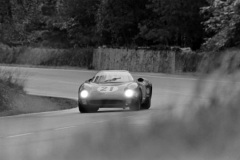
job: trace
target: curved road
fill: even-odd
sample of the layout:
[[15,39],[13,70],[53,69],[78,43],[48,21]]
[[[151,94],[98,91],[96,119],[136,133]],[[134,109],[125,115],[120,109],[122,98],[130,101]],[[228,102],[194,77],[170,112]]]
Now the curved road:
[[[127,110],[117,109],[101,109],[98,113],[92,114],[80,114],[77,108],[69,110],[15,116],[0,118],[0,159],[12,160],[21,159],[25,160],[32,159],[66,159],[52,154],[53,147],[57,150],[54,146],[61,146],[58,152],[61,152],[61,147],[66,148],[71,144],[70,139],[75,133],[79,134],[88,132],[92,132],[96,133],[111,122],[113,124],[123,120],[129,120],[129,126],[146,128],[151,117],[158,116],[166,116],[172,106],[175,106],[174,110],[174,114],[181,115],[181,112],[188,101],[193,95],[193,89],[198,80],[192,76],[168,75],[164,74],[142,73],[133,73],[134,78],[144,77],[150,80],[153,84],[153,88],[152,107],[148,111],[132,112]],[[26,72],[28,75],[25,89],[29,94],[47,96],[61,97],[77,99],[77,91],[80,84],[94,75],[97,71],[79,70],[57,69],[23,68],[20,68],[21,72]],[[7,67],[7,69],[16,69],[12,67]],[[203,99],[205,97],[198,97]]]

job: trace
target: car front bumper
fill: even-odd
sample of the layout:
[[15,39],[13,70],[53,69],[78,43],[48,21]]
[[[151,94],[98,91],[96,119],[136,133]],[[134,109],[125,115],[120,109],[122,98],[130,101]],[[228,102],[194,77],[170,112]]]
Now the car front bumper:
[[136,104],[136,103],[138,100],[138,98],[136,97],[127,99],[100,99],[102,100],[98,99],[80,99],[78,100],[78,104],[82,106],[92,107],[105,108],[126,108],[132,105]]

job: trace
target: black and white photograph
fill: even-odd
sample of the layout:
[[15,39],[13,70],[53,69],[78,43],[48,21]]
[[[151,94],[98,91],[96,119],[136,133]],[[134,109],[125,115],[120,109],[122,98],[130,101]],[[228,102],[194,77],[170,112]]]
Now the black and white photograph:
[[240,160],[240,0],[0,0],[0,160]]

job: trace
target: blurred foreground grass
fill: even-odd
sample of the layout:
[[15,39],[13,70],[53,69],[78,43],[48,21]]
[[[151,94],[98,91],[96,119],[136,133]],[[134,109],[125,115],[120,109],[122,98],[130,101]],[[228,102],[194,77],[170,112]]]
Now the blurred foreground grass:
[[156,115],[149,120],[147,125],[140,128],[133,127],[130,121],[122,121],[119,123],[110,123],[96,133],[89,131],[83,135],[84,134],[76,134],[72,139],[71,145],[68,149],[67,155],[61,155],[70,159],[81,159],[114,160],[192,160],[236,160],[240,159],[240,155],[239,151],[240,145],[240,92],[239,88],[240,82],[236,83],[234,81],[231,86],[230,84],[213,86],[213,92],[208,95],[208,101],[203,103],[197,99],[191,101],[185,110],[182,116],[178,117],[170,112],[162,118],[163,114]]
[[[131,125],[129,121],[112,122],[108,124],[103,128],[97,132],[89,131],[84,134],[76,134],[72,139],[71,144],[66,153],[58,158],[73,159],[119,160],[197,160],[236,160],[240,159],[240,154],[239,150],[240,146],[240,73],[239,69],[240,63],[240,59],[239,52],[235,50],[226,51],[218,62],[217,66],[211,74],[206,75],[200,79],[195,89],[195,95],[203,95],[207,98],[203,101],[197,98],[193,98],[185,108],[183,114],[179,116],[174,115],[174,111],[170,112],[162,118],[162,114],[152,117],[144,127],[137,129]],[[53,151],[53,154],[60,154]],[[216,83],[212,83],[213,79]],[[176,107],[168,107],[173,109]],[[211,91],[206,93],[206,90]]]

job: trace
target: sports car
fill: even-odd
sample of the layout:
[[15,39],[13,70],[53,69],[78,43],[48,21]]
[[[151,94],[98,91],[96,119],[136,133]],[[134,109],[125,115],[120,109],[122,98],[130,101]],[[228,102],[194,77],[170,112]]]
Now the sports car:
[[97,112],[101,108],[124,108],[122,109],[128,108],[135,111],[143,109],[149,109],[151,105],[152,89],[152,84],[148,80],[143,78],[139,78],[135,81],[130,72],[123,70],[102,70],[97,73],[94,77],[86,81],[79,87],[78,96],[78,105],[80,113]]

